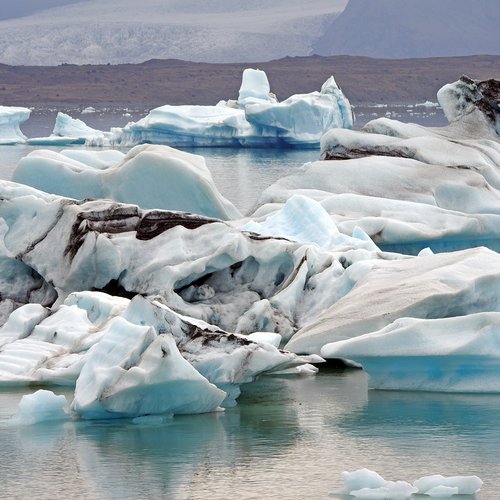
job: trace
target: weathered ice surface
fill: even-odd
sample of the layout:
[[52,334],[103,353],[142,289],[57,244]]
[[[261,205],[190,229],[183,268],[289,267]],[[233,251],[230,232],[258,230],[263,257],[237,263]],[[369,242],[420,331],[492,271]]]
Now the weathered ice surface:
[[350,235],[355,227],[360,227],[382,249],[407,253],[415,253],[428,246],[435,251],[446,251],[484,245],[496,250],[500,249],[499,217],[500,209],[500,154],[499,117],[500,84],[495,79],[477,83],[463,76],[459,81],[444,87],[438,92],[438,98],[450,122],[447,127],[429,128],[382,118],[368,123],[361,132],[336,128],[329,131],[322,138],[322,161],[306,165],[301,172],[280,180],[264,192],[254,216],[259,219],[269,216],[294,194],[305,195],[318,201],[327,212],[343,234]]
[[33,384],[76,386],[73,410],[86,418],[132,417],[145,414],[196,413],[215,410],[220,404],[232,405],[239,392],[239,385],[251,381],[263,373],[303,366],[309,361],[319,361],[314,357],[301,357],[280,351],[269,343],[255,342],[241,335],[224,332],[199,320],[188,318],[176,313],[160,301],[137,296],[132,300],[108,295],[101,292],[72,293],[59,307],[49,311],[41,306],[27,305],[16,310],[0,332],[0,385],[22,385]]
[[447,318],[485,311],[499,311],[500,303],[500,255],[483,247],[464,251],[422,256],[409,259],[390,261],[366,261],[351,265],[346,271],[346,276],[353,276],[354,286],[330,307],[326,309],[312,322],[297,332],[284,347],[293,352],[320,353],[323,345],[377,331],[398,319],[406,317],[423,318]]
[[236,207],[221,195],[217,189],[203,157],[181,151],[166,146],[145,145],[132,148],[126,155],[118,151],[78,151],[70,149],[58,153],[48,150],[36,150],[21,159],[12,176],[13,180],[47,192],[77,199],[89,199],[106,198],[125,203],[132,203],[148,209],[178,210],[223,219],[237,218],[241,216]]

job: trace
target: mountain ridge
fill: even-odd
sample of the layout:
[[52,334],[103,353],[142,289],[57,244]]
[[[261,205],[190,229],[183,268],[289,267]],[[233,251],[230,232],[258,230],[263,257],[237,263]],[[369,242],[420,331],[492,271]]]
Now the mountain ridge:
[[179,60],[150,60],[137,64],[109,65],[13,66],[0,64],[0,104],[43,107],[76,105],[145,106],[153,107],[165,104],[199,104],[212,105],[223,99],[237,98],[243,70],[247,67],[259,68],[267,72],[272,91],[282,100],[295,93],[305,93],[317,90],[332,74],[352,103],[413,103],[436,99],[436,91],[445,83],[456,81],[463,73],[474,79],[500,78],[500,56],[473,56],[446,58],[402,59],[376,59],[360,56],[336,56],[324,57],[315,55],[306,57],[288,57],[268,62],[215,64],[197,63]]

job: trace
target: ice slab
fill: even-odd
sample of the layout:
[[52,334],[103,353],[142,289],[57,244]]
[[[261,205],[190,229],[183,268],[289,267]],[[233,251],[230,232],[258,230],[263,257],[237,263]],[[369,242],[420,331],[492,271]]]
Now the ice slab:
[[476,312],[500,310],[500,297],[498,283],[500,277],[495,266],[500,263],[500,255],[483,247],[456,252],[423,256],[400,260],[363,261],[350,265],[344,274],[344,280],[350,276],[355,285],[348,289],[344,295],[315,319],[301,328],[284,347],[290,351],[300,353],[319,353],[326,357],[332,354],[330,348],[321,349],[324,345],[377,331],[403,317],[426,318],[444,318],[456,316],[465,316]]
[[358,337],[325,345],[321,350],[322,357],[346,358],[361,364],[369,376],[369,387],[377,389],[414,390],[458,392],[499,392],[500,364],[500,314],[496,312],[486,312],[439,319],[426,319],[404,318],[395,321],[384,328]]
[[48,150],[35,150],[20,160],[11,178],[16,182],[32,186],[46,192],[78,199],[89,199],[106,198],[125,203],[135,203],[143,208],[185,211],[222,219],[236,218],[241,216],[236,207],[221,195],[217,189],[203,157],[180,151],[166,146],[145,145],[135,147],[125,155],[118,151],[85,151],[65,150],[60,153]]
[[69,405],[65,395],[56,395],[52,392],[47,390],[39,390],[34,393],[29,395],[24,395],[19,403],[18,412],[11,418],[10,423],[14,425],[30,425],[39,424],[45,422],[65,420],[69,418]]
[[20,125],[28,119],[32,111],[28,108],[20,107],[0,106],[0,145],[5,145],[21,143],[25,142],[26,136],[20,131]]

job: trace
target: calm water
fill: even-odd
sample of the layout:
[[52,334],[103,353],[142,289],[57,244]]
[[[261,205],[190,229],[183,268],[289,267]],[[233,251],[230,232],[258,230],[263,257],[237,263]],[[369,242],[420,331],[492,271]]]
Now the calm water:
[[[412,481],[424,475],[439,473],[446,475],[479,475],[485,483],[478,499],[495,500],[500,498],[500,396],[488,395],[483,396],[400,392],[368,391],[365,373],[357,370],[337,371],[324,367],[317,376],[304,378],[266,377],[244,387],[238,406],[223,413],[176,417],[160,425],[134,425],[131,421],[54,423],[28,427],[14,427],[8,424],[22,395],[31,389],[0,391],[0,498],[68,499],[85,497],[95,499],[161,498],[180,499],[302,499],[339,498],[330,494],[341,487],[340,472],[365,467],[375,470],[387,479]],[[205,156],[220,191],[244,211],[252,207],[262,190],[278,178],[296,169],[303,163],[317,158],[318,151],[288,151],[214,149],[193,151]],[[0,178],[9,178],[16,162],[34,147],[0,147]],[[109,123],[119,125],[132,118],[116,113],[80,117],[93,126],[109,127]],[[53,125],[53,113],[36,118],[27,135],[48,135]],[[390,111],[385,108],[369,108],[366,114],[409,113],[405,107]],[[441,125],[442,116],[428,115],[426,123]]]
[[335,371],[324,369],[317,377],[297,378],[265,377],[245,387],[238,406],[223,413],[176,417],[162,425],[134,425],[130,421],[112,422],[72,422],[13,428],[6,426],[5,421],[14,411],[22,392],[0,392],[0,436],[2,447],[0,458],[1,498],[100,498],[249,499],[277,498],[284,499],[327,498],[341,487],[340,472],[368,466],[387,479],[410,481],[431,473],[479,475],[486,482],[477,499],[500,499],[499,465],[500,461],[500,399],[494,396],[420,394],[400,392],[367,391],[365,374],[359,370]]

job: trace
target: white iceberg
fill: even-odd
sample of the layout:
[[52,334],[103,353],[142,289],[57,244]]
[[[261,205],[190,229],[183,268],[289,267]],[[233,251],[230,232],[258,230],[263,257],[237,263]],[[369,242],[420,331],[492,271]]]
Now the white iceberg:
[[244,70],[238,100],[220,101],[216,106],[183,105],[179,106],[165,105],[151,110],[147,116],[136,122],[130,122],[124,128],[114,127],[108,133],[93,129],[78,119],[74,119],[63,113],[58,114],[53,134],[47,138],[29,139],[30,144],[85,144],[89,146],[133,146],[144,143],[163,144],[177,147],[220,146],[243,147],[318,147],[322,134],[333,127],[353,127],[353,116],[350,104],[332,77],[327,80],[320,91],[294,95],[279,104],[271,92],[267,76],[264,71],[249,68]]
[[[227,333],[202,321],[179,315],[160,302],[137,296],[132,300],[112,296],[99,292],[72,293],[59,307],[34,313],[35,305],[29,304],[19,308],[0,332],[2,347],[0,354],[0,385],[25,385],[32,384],[76,386],[72,410],[85,418],[111,418],[158,414],[198,413],[216,410],[220,405],[231,406],[239,394],[239,385],[253,381],[261,374],[299,367],[320,358],[302,357],[281,351],[267,341],[261,342],[264,335],[260,333],[258,344],[248,337]],[[21,334],[11,334],[14,315],[31,318]]]
[[377,389],[496,393],[500,391],[500,312],[485,312],[460,316],[458,310],[456,317],[433,319],[402,318],[395,321],[384,328],[350,339],[327,344],[321,350],[321,355],[328,358],[346,358],[360,364],[369,375],[369,387]]
[[25,142],[26,136],[20,131],[20,125],[28,119],[31,113],[30,109],[22,107],[18,107],[0,106],[0,145],[7,145],[21,143]]
[[73,118],[65,113],[59,112],[56,117],[55,125],[52,134],[48,137],[31,138],[26,141],[31,145],[65,145],[84,144],[89,139],[95,142],[99,141],[104,142],[105,133],[101,131],[92,128],[85,124],[82,120]]
[[217,189],[203,157],[164,146],[142,145],[132,149],[125,155],[118,151],[90,151],[64,150],[59,153],[48,150],[36,150],[20,160],[12,176],[14,181],[35,187],[46,192],[78,199],[88,199],[107,198],[120,202],[137,204],[143,208],[185,211],[222,219],[237,218],[241,216],[236,207],[222,196]]
[[191,413],[202,413],[216,410],[225,398],[226,393],[212,385],[189,364],[180,354],[173,338],[170,334],[156,335],[153,329],[149,326],[134,325],[121,318],[114,318],[108,325],[100,342],[89,350],[86,361],[76,383],[75,396],[72,405],[72,410],[86,418],[136,417],[143,415]]
[[347,286],[342,296],[332,305],[321,312],[316,318],[299,329],[286,345],[285,349],[299,353],[317,353],[329,357],[355,359],[333,353],[333,343],[377,331],[403,317],[426,318],[447,318],[455,316],[465,316],[476,312],[500,310],[499,275],[497,268],[500,264],[500,254],[483,248],[476,248],[463,251],[423,256],[399,260],[368,260],[355,263],[347,268],[343,277]]
[[473,495],[480,491],[483,482],[478,476],[451,476],[447,477],[437,474],[438,475],[425,476],[413,482],[413,485],[417,488],[419,493],[433,497],[438,497],[442,498],[446,496],[452,496],[451,493],[457,495]]
[[434,251],[448,251],[483,245],[500,251],[499,215],[500,199],[500,137],[497,132],[498,111],[493,100],[500,98],[498,81],[471,83],[463,77],[460,81],[444,87],[438,95],[452,122],[447,127],[430,128],[383,118],[370,122],[360,131],[336,128],[327,132],[320,141],[323,161],[308,164],[291,176],[279,180],[264,192],[259,202],[260,206],[253,216],[257,218],[267,217],[294,195],[308,196],[319,202],[329,215],[342,234],[351,235],[354,228],[359,227],[383,250],[415,254],[427,246]]
[[23,396],[19,404],[17,413],[11,418],[10,423],[16,425],[32,425],[47,422],[65,420],[69,418],[69,405],[65,395],[55,395],[53,392],[45,390],[38,390],[35,393]]

